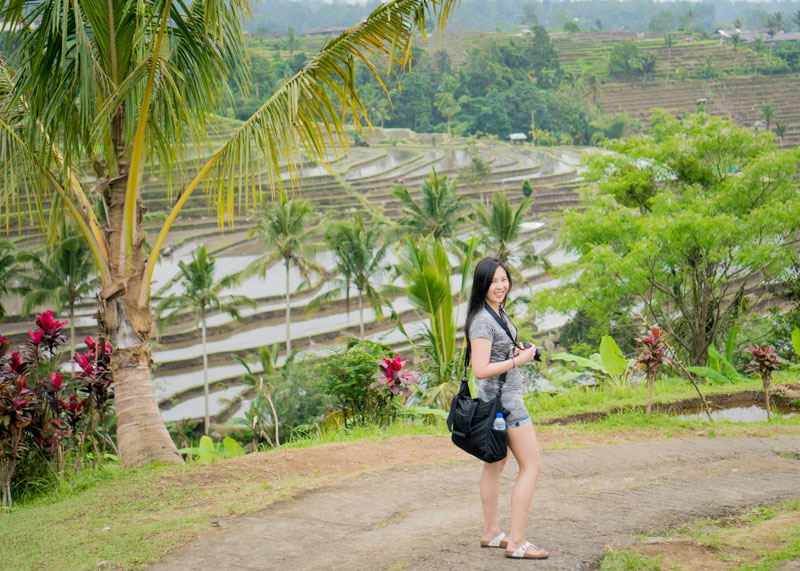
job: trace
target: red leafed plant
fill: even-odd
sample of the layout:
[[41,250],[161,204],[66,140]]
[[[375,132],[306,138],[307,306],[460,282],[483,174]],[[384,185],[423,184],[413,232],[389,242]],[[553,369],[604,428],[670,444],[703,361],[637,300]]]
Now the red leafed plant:
[[385,431],[388,426],[389,417],[391,410],[391,405],[394,397],[400,395],[407,397],[412,394],[412,385],[419,385],[418,381],[419,373],[415,371],[405,371],[403,368],[407,362],[400,359],[400,357],[395,357],[391,359],[386,358],[376,361],[381,372],[377,373],[372,377],[380,380],[370,384],[370,388],[378,389],[379,394],[388,394],[389,402],[387,408],[387,412],[384,429]]
[[743,352],[750,354],[751,359],[745,367],[745,371],[749,374],[754,374],[761,378],[764,390],[765,398],[765,403],[768,420],[770,417],[770,411],[769,388],[773,372],[779,370],[782,364],[787,364],[787,362],[775,353],[775,347],[771,345],[763,344],[761,345],[750,345]]
[[[28,331],[28,338],[18,351],[11,351],[7,338],[0,336],[0,489],[3,505],[11,505],[12,476],[24,484],[26,476],[49,472],[56,474],[63,472],[68,457],[74,459],[76,465],[90,459],[95,463],[104,456],[98,453],[97,441],[113,443],[106,430],[104,413],[110,406],[113,393],[109,369],[110,347],[87,337],[88,352],[74,356],[79,368],[75,375],[60,372],[60,352],[67,341],[61,330],[67,322],[57,321],[49,310],[36,317],[36,328]],[[15,474],[15,469],[22,465],[31,473]],[[102,427],[102,434],[95,427],[95,416],[99,416]]]
[[638,364],[644,367],[649,386],[649,395],[647,407],[647,414],[651,412],[653,394],[655,381],[658,375],[658,371],[662,364],[667,364],[670,362],[666,355],[668,349],[664,336],[659,327],[653,326],[648,336],[644,336],[636,339],[637,343],[641,345],[639,349],[639,354],[636,360]]

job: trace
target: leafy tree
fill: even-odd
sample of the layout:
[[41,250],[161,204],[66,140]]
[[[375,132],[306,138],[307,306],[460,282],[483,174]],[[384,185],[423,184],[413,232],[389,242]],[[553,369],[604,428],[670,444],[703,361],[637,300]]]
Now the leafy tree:
[[800,29],[800,10],[796,10],[793,14],[792,13],[791,20],[798,29]]
[[383,233],[380,227],[373,223],[370,227],[366,227],[362,212],[356,212],[352,221],[343,221],[333,224],[325,234],[325,243],[336,259],[337,270],[345,279],[335,278],[331,283],[333,287],[310,302],[307,308],[307,314],[343,294],[347,297],[349,314],[349,292],[351,283],[356,287],[358,294],[360,337],[364,339],[364,322],[363,307],[365,299],[375,311],[377,319],[382,319],[382,310],[385,300],[373,281],[382,271],[388,247],[383,240]]
[[675,14],[668,10],[661,10],[651,18],[648,27],[649,31],[654,32],[666,32],[674,30],[677,28],[677,20]]
[[[352,109],[354,118],[363,111],[354,85],[354,61],[365,53],[407,66],[413,30],[424,28],[430,16],[442,28],[456,6],[456,0],[399,0],[378,6],[367,18],[324,47],[305,69],[288,81],[212,153],[190,162],[182,161],[190,150],[214,148],[207,135],[211,118],[225,108],[230,97],[226,82],[231,75],[246,84],[243,19],[249,14],[249,4],[239,0],[187,6],[164,0],[145,2],[126,0],[105,4],[80,0],[67,5],[48,0],[31,6],[24,0],[0,0],[9,49],[2,61],[0,92],[12,105],[3,105],[0,134],[11,169],[25,187],[33,209],[56,201],[64,207],[49,210],[53,217],[69,211],[91,246],[103,284],[98,315],[101,334],[111,341],[116,393],[117,432],[121,465],[128,468],[153,461],[182,462],[160,416],[152,385],[150,335],[153,327],[150,294],[152,274],[168,231],[195,190],[201,185],[217,208],[219,224],[232,217],[236,200],[261,201],[263,174],[271,186],[279,181],[278,172],[298,157],[301,146],[313,160],[325,161],[331,148],[343,149],[347,144],[339,108]],[[145,255],[142,222],[146,205],[141,186],[142,172],[151,158],[166,181],[176,181],[198,166],[197,174],[187,180],[159,231],[150,254]],[[101,197],[108,222],[102,226],[90,206],[89,194]],[[91,164],[94,177],[81,171]]]
[[65,305],[68,311],[70,332],[70,348],[75,351],[75,306],[80,301],[92,297],[99,288],[100,282],[89,246],[82,236],[68,230],[63,237],[56,243],[52,250],[45,252],[40,251],[24,253],[19,256],[19,261],[30,265],[30,270],[25,273],[24,285],[19,291],[24,294],[22,313],[27,316],[34,309],[47,304],[52,304],[55,311],[60,311]]
[[323,269],[314,260],[316,253],[320,250],[319,245],[313,241],[317,232],[314,222],[314,212],[310,202],[302,198],[288,199],[285,192],[281,192],[279,201],[268,205],[256,224],[248,233],[248,237],[258,237],[262,244],[273,250],[253,261],[242,273],[242,277],[256,275],[266,279],[268,270],[278,261],[282,259],[285,270],[285,308],[286,348],[287,356],[291,355],[291,306],[290,271],[292,267],[296,267],[305,279],[309,280],[312,273],[323,273]]
[[529,180],[527,179],[523,181],[522,188],[522,192],[524,196],[524,197],[529,198],[532,196],[533,192],[533,187]]
[[454,237],[459,224],[466,219],[466,199],[458,194],[456,181],[445,175],[438,175],[434,169],[427,180],[423,181],[421,185],[421,196],[419,202],[415,201],[406,186],[395,186],[391,193],[400,200],[403,214],[398,221],[399,228],[415,235],[431,235],[437,242],[447,238]]
[[653,77],[655,71],[656,65],[656,59],[653,54],[648,52],[641,55],[639,59],[638,67],[642,74],[643,85],[648,76]]
[[572,34],[580,33],[580,28],[578,24],[574,21],[568,18],[564,23],[563,27],[563,31],[571,35]]
[[182,292],[165,298],[159,305],[157,309],[159,316],[166,315],[166,322],[172,321],[180,312],[188,311],[192,313],[196,324],[200,324],[203,362],[203,381],[205,405],[205,416],[204,433],[208,435],[210,426],[209,407],[209,393],[207,343],[207,318],[211,312],[216,311],[226,313],[239,322],[240,318],[237,306],[244,304],[255,306],[254,302],[244,296],[230,295],[222,295],[222,291],[235,283],[230,275],[217,281],[216,277],[215,259],[207,253],[205,246],[200,245],[188,265],[182,260],[178,262]]
[[[795,188],[798,155],[796,151],[777,151],[769,133],[755,133],[724,119],[698,114],[679,120],[660,110],[651,117],[653,128],[651,135],[609,145],[618,154],[598,155],[590,158],[581,195],[585,210],[568,212],[562,232],[563,244],[580,255],[579,261],[565,269],[563,278],[570,280],[553,299],[552,306],[565,310],[583,309],[598,324],[611,324],[614,315],[641,311],[650,322],[671,333],[678,347],[693,364],[705,364],[709,346],[735,322],[745,307],[758,301],[759,291],[748,288],[751,279],[762,283],[783,278],[797,255],[791,244],[800,228],[800,201]],[[539,296],[539,303],[547,304],[546,296]]]
[[638,48],[634,42],[630,40],[625,40],[614,44],[609,55],[608,64],[609,72],[613,75],[623,75],[628,82],[632,72],[636,69],[639,58],[639,52]]

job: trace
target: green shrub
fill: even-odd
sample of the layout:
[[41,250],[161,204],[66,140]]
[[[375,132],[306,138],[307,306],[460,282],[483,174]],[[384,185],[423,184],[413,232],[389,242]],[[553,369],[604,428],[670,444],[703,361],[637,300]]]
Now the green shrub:
[[527,179],[523,181],[522,186],[522,192],[525,197],[529,197],[532,195],[533,191],[533,187],[529,180],[527,180]]
[[390,356],[391,351],[387,346],[366,341],[349,344],[344,352],[332,354],[320,360],[317,368],[321,382],[327,392],[334,400],[343,417],[345,425],[350,421],[379,423],[387,412],[387,399],[369,388],[374,376],[378,371],[377,360]]

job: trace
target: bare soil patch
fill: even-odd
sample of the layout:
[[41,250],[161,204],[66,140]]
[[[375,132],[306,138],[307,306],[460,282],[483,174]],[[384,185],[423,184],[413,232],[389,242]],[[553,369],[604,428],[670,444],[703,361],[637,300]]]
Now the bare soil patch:
[[[164,558],[154,569],[386,569],[474,569],[507,568],[501,551],[477,547],[482,522],[477,490],[481,464],[454,448],[447,437],[409,437],[380,442],[363,442],[257,454],[207,468],[206,477],[229,478],[231,482],[261,478],[266,484],[278,486],[289,478],[306,478],[302,491],[248,516],[212,518],[208,532]],[[633,546],[636,534],[669,528],[702,517],[722,515],[783,498],[800,497],[800,463],[792,456],[800,452],[800,438],[795,427],[793,438],[679,438],[633,442],[636,432],[588,437],[554,426],[542,432],[544,467],[528,522],[529,538],[552,552],[549,560],[536,562],[537,569],[587,569],[595,567],[608,546],[619,549]],[[501,525],[508,529],[508,499],[518,466],[510,460],[501,483]],[[690,557],[702,557],[704,548],[694,545]],[[556,449],[566,441],[585,448]],[[676,551],[684,546],[667,544],[660,548]]]

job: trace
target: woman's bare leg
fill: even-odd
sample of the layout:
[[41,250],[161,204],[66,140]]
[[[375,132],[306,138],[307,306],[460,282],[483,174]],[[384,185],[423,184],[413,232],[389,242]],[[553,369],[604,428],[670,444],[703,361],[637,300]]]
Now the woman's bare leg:
[[484,519],[484,530],[481,541],[490,541],[499,535],[501,531],[499,527],[498,513],[499,482],[501,473],[506,463],[506,459],[493,463],[484,463],[483,469],[480,480],[480,495],[483,509]]
[[[512,491],[511,504],[511,525],[509,542],[507,550],[513,551],[525,544],[525,526],[537,479],[541,471],[542,461],[534,426],[529,422],[508,430],[509,445],[519,465],[519,473]],[[529,548],[529,552],[533,553],[533,548]],[[547,555],[543,551],[542,555]]]

